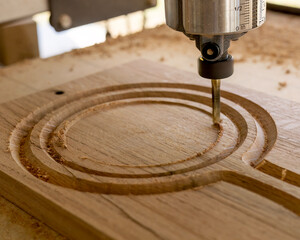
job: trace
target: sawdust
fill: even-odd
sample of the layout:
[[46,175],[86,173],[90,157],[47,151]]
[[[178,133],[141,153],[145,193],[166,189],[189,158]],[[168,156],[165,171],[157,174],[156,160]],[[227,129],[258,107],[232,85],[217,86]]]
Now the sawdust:
[[[238,41],[231,43],[230,53],[234,56],[236,62],[244,62],[249,60],[253,61],[267,61],[272,63],[267,67],[270,68],[274,65],[292,65],[298,69],[300,66],[300,34],[299,28],[300,22],[300,18],[296,16],[274,12],[268,12],[268,20],[261,28],[251,31],[244,36]],[[111,58],[114,54],[118,54],[122,51],[130,52],[136,54],[139,50],[172,48],[176,45],[176,51],[184,52],[188,55],[194,56],[196,50],[194,44],[189,40],[183,34],[170,29],[165,24],[154,29],[149,29],[124,37],[112,38],[108,38],[106,42],[82,49],[77,49],[65,54],[53,57],[59,61],[70,54],[74,56],[88,56],[96,53],[101,57]],[[35,63],[41,61],[38,59],[34,60],[25,60],[14,65],[22,66],[26,66],[23,71],[30,67],[32,68],[36,67]],[[0,77],[4,77],[7,75],[5,70],[0,69]],[[40,60],[47,62],[51,58]],[[71,66],[70,73],[74,70]],[[167,61],[166,56],[164,60]]]
[[287,87],[287,82],[279,82],[278,85],[279,85],[278,88],[279,91],[282,90],[282,89]]
[[64,164],[65,162],[65,160],[58,154],[54,148],[55,147],[51,144],[48,144],[47,147],[47,152],[52,158],[53,159],[58,163],[60,164]]
[[61,147],[65,149],[67,149],[66,138],[66,136],[65,135],[69,127],[70,123],[69,121],[65,121],[62,128],[58,130],[59,131],[53,133],[52,136],[53,141],[56,146]]
[[79,56],[89,55],[93,53],[92,52],[90,48],[86,48],[84,49],[76,49],[71,52],[72,55]]
[[26,151],[27,151],[28,138],[29,136],[30,135],[23,137],[20,142],[20,148],[19,153],[20,161],[25,168],[33,175],[38,178],[46,182],[50,181],[49,180],[49,176],[46,172],[42,170],[38,167],[33,166],[27,157]]
[[[261,28],[251,31],[237,41],[231,43],[230,53],[234,56],[235,62],[240,63],[248,61],[256,62],[258,61],[269,62],[267,68],[271,68],[275,65],[283,66],[286,69],[291,67],[300,68],[300,33],[299,29],[300,21],[300,17],[274,12],[268,12],[268,20]],[[129,53],[143,57],[147,49],[153,52],[160,52],[165,49],[174,50],[174,53],[178,52],[194,58],[198,53],[193,42],[188,39],[184,34],[175,31],[164,25],[152,29],[148,29],[128,36],[115,38],[109,38],[105,43],[97,44],[91,47],[73,50],[69,53],[53,57],[58,61],[63,60],[66,56],[85,57],[89,58],[92,55],[97,57],[97,55],[102,58],[110,58],[123,52]],[[26,60],[16,64],[14,66],[18,65],[19,71],[23,72],[30,68],[36,68],[40,60],[46,62],[54,58],[46,59]],[[0,69],[0,77],[5,77],[9,71],[5,68]],[[167,61],[169,57],[174,57],[174,55],[157,58],[162,62]],[[75,67],[71,66],[69,72],[75,71]],[[290,70],[285,73],[290,75]]]
[[282,173],[281,180],[284,181],[286,177],[287,173],[287,169],[282,169]]
[[244,57],[240,57],[236,58],[236,56],[234,59],[235,63],[239,63],[246,62],[246,58]]
[[300,33],[299,29],[300,21],[299,17],[290,15],[272,12],[269,16],[268,21],[260,28],[249,32],[238,41],[232,43],[231,54],[241,54],[243,58],[247,59],[250,58],[258,58],[258,60],[271,62],[276,65],[292,65],[298,69],[300,66]]
[[65,240],[68,239],[60,235],[53,230],[48,227],[35,218],[31,216],[25,212],[20,210],[20,209],[10,202],[0,197],[0,201],[1,217],[0,222],[1,226],[0,231],[0,240],[15,239],[24,239],[47,240],[51,239],[60,240]]
[[[268,21],[260,28],[249,32],[238,41],[232,42],[230,52],[235,58],[235,62],[244,62],[250,60],[255,63],[259,61],[270,62],[269,69],[274,65],[288,66],[292,65],[298,68],[300,67],[300,41],[296,41],[300,38],[300,33],[299,29],[300,21],[300,17],[279,13],[269,12],[268,17]],[[120,37],[113,39],[109,39],[103,44],[96,45],[92,48],[74,51],[78,54],[88,54],[97,51],[110,55],[115,52],[124,51],[135,53],[139,50],[162,48],[176,46],[176,51],[184,52],[189,55],[195,54],[195,48],[193,43],[189,40],[183,34],[170,29],[165,24],[154,29],[149,29],[124,37]],[[158,60],[162,62],[167,60],[165,56]]]

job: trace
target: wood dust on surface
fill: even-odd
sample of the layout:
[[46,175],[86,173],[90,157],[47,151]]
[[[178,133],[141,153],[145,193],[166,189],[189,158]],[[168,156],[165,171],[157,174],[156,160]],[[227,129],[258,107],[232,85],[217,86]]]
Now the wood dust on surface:
[[[128,36],[115,39],[109,39],[106,43],[93,46],[85,49],[75,50],[69,53],[43,60],[39,59],[27,61],[0,69],[0,81],[1,85],[0,92],[0,103],[42,90],[47,89],[84,76],[89,75],[120,64],[141,58],[145,58],[195,73],[197,69],[197,58],[199,54],[193,43],[182,34],[174,31],[164,25],[155,29],[151,29]],[[235,58],[237,72],[245,66],[250,62],[255,70],[262,61],[265,65],[259,69],[272,73],[275,69],[280,74],[280,78],[275,77],[269,82],[264,82],[269,93],[292,100],[300,101],[299,91],[300,87],[300,17],[278,13],[268,12],[268,21],[259,29],[249,32],[238,41],[231,44],[230,52]],[[12,239],[64,239],[56,233],[10,203],[0,197],[0,232],[1,240]],[[228,82],[259,90],[261,79],[253,79],[253,82],[247,82],[240,79],[229,79]]]
[[[231,43],[230,53],[237,56],[235,62],[244,62],[248,60],[252,60],[252,62],[265,61],[271,64],[268,66],[277,65],[286,67],[285,74],[290,74],[292,70],[287,67],[292,66],[300,70],[300,27],[299,29],[300,20],[300,16],[289,15],[273,12],[269,12],[266,23],[260,28],[250,31],[239,40]],[[106,45],[119,46],[118,50],[123,50],[141,56],[144,56],[138,52],[144,49],[156,51],[156,47],[159,51],[161,46],[169,45],[170,48],[164,48],[165,51],[160,51],[161,55],[157,60],[161,62],[168,60],[169,56],[181,58],[184,52],[188,55],[194,54],[199,55],[192,41],[190,41],[182,34],[171,30],[165,24],[155,29],[150,29],[125,37],[120,37],[116,39],[110,39],[104,44],[100,44],[87,49],[74,50],[72,53],[78,55],[92,54],[98,50],[101,54],[112,58],[114,53],[113,49],[106,49],[102,47]],[[169,53],[176,45],[177,52]],[[274,24],[277,22],[281,24]]]
[[16,239],[29,240],[48,240],[52,239],[59,240],[67,240],[67,238],[63,237],[42,223],[21,210],[11,203],[7,201],[0,197],[0,207],[1,211],[0,218],[0,240],[12,240]]
[[[271,64],[268,66],[279,65],[287,68],[285,72],[290,75],[291,71],[288,67],[292,66],[298,69],[300,68],[300,17],[292,15],[285,15],[277,13],[268,14],[267,22],[260,28],[249,32],[238,41],[232,43],[232,50],[229,52],[242,56],[236,60],[240,60],[244,61],[249,58],[253,58],[257,61],[266,61]],[[280,21],[280,24],[274,24],[278,22]]]
[[[197,59],[200,54],[194,43],[183,34],[170,29],[165,25],[153,29],[149,29],[125,37],[109,38],[104,44],[98,44],[88,48],[75,50],[65,54],[46,59],[38,59],[16,64],[0,70],[0,81],[7,86],[0,89],[0,102],[4,102],[42,90],[49,88],[110,68],[132,61],[143,58],[169,65],[186,71],[197,72]],[[231,43],[230,52],[236,61],[235,74],[225,82],[227,82],[260,91],[266,89],[269,94],[300,102],[300,96],[296,90],[300,88],[300,43],[300,17],[269,11],[267,15],[267,21],[261,28],[251,31],[237,41]],[[279,92],[278,83],[286,81],[288,85]],[[268,76],[265,81],[261,81],[264,76]],[[42,82],[40,76],[44,76]]]
[[287,82],[280,82],[278,83],[279,87],[278,85],[278,90],[282,90],[283,88],[287,87]]

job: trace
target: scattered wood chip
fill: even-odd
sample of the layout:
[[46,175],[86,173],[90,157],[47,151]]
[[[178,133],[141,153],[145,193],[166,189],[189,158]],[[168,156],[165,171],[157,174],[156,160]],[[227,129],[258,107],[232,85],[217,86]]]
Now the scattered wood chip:
[[282,169],[282,173],[281,180],[284,181],[286,177],[287,173],[287,169]]
[[279,91],[286,87],[287,86],[287,82],[283,81],[285,82],[279,82],[278,85],[279,85],[278,88]]
[[238,58],[235,58],[235,62],[238,63],[246,62],[246,58],[242,57]]

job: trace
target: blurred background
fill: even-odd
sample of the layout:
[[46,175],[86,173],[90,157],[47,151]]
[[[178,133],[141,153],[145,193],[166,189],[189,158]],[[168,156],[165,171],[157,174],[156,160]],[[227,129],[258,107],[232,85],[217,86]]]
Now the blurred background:
[[[147,10],[129,14],[125,16],[118,17],[96,23],[86,25],[61,32],[56,32],[49,22],[50,13],[48,12],[35,15],[34,19],[37,23],[38,36],[39,40],[39,49],[41,58],[46,58],[66,52],[75,49],[87,47],[99,43],[105,42],[106,38],[110,37],[114,38],[134,33],[143,30],[143,28],[153,28],[164,23],[165,22],[164,11],[164,0],[158,0],[156,7]],[[300,8],[300,0],[268,0],[269,3],[277,4]]]
[[145,28],[153,28],[164,23],[165,22],[164,11],[164,0],[158,0],[156,7],[122,16],[99,22],[86,25],[61,32],[56,32],[49,22],[50,14],[49,12],[41,13],[34,16],[34,20],[37,22],[37,26],[39,42],[40,58],[47,58],[56,55],[75,49],[87,47],[99,43],[105,42],[106,38],[109,37],[115,38],[141,31]]

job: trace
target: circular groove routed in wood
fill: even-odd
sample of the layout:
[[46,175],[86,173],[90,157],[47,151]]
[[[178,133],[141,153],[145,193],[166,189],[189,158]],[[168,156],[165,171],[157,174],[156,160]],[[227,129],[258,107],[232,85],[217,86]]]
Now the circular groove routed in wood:
[[20,122],[12,133],[10,140],[10,149],[13,157],[23,168],[34,176],[49,183],[82,191],[118,194],[145,194],[177,191],[200,186],[211,178],[217,178],[221,168],[218,163],[232,158],[253,166],[259,164],[267,152],[271,150],[276,140],[277,133],[275,124],[270,115],[262,108],[246,99],[227,92],[222,92],[222,122],[219,127],[211,125],[211,97],[209,88],[195,85],[163,83],[146,83],[115,86],[101,89],[96,89],[64,97],[38,109]]
[[[164,166],[179,162],[189,158],[194,155],[206,152],[214,146],[219,139],[221,134],[218,128],[211,125],[211,118],[209,114],[189,107],[188,105],[172,104],[172,102],[149,101],[142,102],[135,101],[128,104],[110,108],[105,110],[99,109],[89,116],[83,116],[74,123],[67,132],[63,131],[63,127],[59,128],[60,130],[55,132],[57,137],[61,133],[65,135],[65,139],[61,140],[66,148],[59,148],[61,142],[59,136],[54,143],[64,159],[68,159],[72,156],[79,156],[79,164],[84,160],[97,164],[124,167],[131,167],[140,168],[145,167]],[[68,124],[64,121],[63,126],[64,126]],[[87,132],[82,130],[87,128]]]

